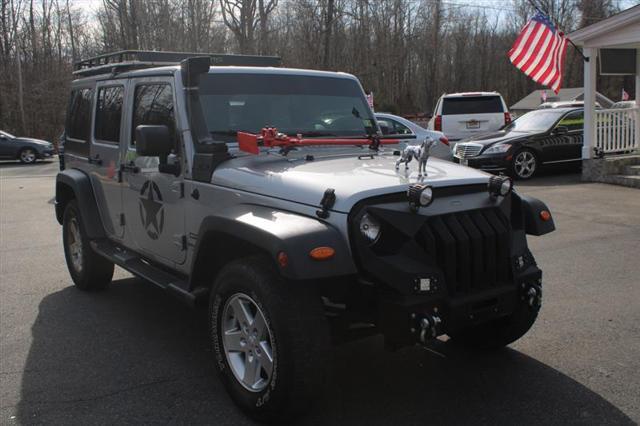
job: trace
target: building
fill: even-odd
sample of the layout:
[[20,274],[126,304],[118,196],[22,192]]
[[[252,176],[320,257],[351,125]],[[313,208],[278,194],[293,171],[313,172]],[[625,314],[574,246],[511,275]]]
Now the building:
[[636,99],[636,104],[640,103],[640,4],[608,18],[571,33],[568,37],[576,44],[583,48],[583,53],[589,60],[584,62],[584,85],[585,119],[583,151],[583,180],[616,183],[640,188],[640,167],[633,167],[640,164],[640,111],[638,107],[626,109],[607,109],[595,110],[597,65],[602,75],[635,75],[635,96],[631,92],[631,97]]
[[[546,94],[546,102],[573,101],[583,101],[584,95],[584,88],[562,88],[557,95],[551,90],[535,90],[510,107],[510,111],[517,116],[518,116],[535,109],[543,102],[543,93]],[[599,93],[596,93],[596,99],[599,105],[603,108],[609,108],[614,102],[603,95]]]

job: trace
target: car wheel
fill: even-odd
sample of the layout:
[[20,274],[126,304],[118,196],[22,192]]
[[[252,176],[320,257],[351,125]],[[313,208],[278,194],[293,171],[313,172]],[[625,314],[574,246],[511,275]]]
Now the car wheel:
[[32,164],[36,162],[37,158],[37,154],[34,149],[30,148],[24,148],[20,151],[19,156],[19,160],[24,164]]
[[66,261],[70,274],[75,284],[79,289],[88,291],[104,289],[111,282],[114,270],[114,264],[101,256],[94,252],[90,245],[90,241],[87,237],[77,204],[76,200],[71,200],[67,205],[65,209],[63,221],[63,242]]
[[227,390],[236,404],[247,414],[258,421],[286,421],[308,410],[312,400],[323,391],[329,341],[328,327],[323,311],[321,301],[311,287],[296,285],[283,279],[267,259],[260,257],[253,257],[229,263],[219,274],[212,289],[209,307],[210,329],[218,372]]
[[532,178],[537,171],[538,167],[538,160],[536,154],[532,151],[528,149],[522,149],[513,156],[511,167],[511,173],[514,178],[525,180]]

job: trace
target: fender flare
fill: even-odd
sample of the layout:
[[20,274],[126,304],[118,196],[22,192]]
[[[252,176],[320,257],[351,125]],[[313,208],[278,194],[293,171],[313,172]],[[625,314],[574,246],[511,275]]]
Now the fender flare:
[[549,211],[549,210],[545,203],[538,199],[533,197],[518,194],[521,201],[523,216],[524,214],[524,225],[526,234],[537,236],[543,235],[551,232],[555,230],[555,226],[553,217],[546,221],[543,221],[540,216],[540,212],[544,210]]
[[55,205],[56,217],[59,223],[62,224],[66,205],[71,198],[76,198],[78,206],[87,235],[90,239],[98,239],[106,237],[106,234],[101,219],[93,189],[90,181],[90,177],[84,172],[77,169],[67,169],[58,173],[56,177],[56,188]]
[[[201,223],[198,234],[192,264],[192,278],[197,267],[201,252],[210,250],[210,244],[215,245],[215,235],[229,236],[246,244],[269,256],[285,278],[296,280],[318,279],[355,274],[357,270],[347,243],[340,231],[327,223],[311,217],[285,211],[277,211],[272,208],[254,205],[241,205],[225,211],[223,216],[207,216]],[[331,259],[320,261],[312,259],[309,254],[312,249],[323,246],[333,247],[335,254]],[[282,251],[288,256],[288,264],[284,267],[280,266],[276,258]],[[191,286],[196,287],[198,283],[191,282]],[[214,241],[207,241],[212,237]]]

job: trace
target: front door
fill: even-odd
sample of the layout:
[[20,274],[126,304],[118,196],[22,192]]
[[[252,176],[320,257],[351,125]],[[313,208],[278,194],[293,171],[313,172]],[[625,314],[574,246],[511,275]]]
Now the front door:
[[123,190],[123,202],[126,226],[125,245],[134,249],[164,264],[183,264],[186,258],[186,249],[183,177],[158,171],[159,157],[138,156],[135,149],[136,143],[135,128],[140,125],[166,125],[174,137],[175,149],[169,161],[178,161],[178,148],[175,116],[174,111],[174,93],[171,79],[158,77],[151,80],[132,81],[129,93],[128,102],[131,107],[127,125],[129,130],[128,145],[122,168]]
[[93,130],[90,138],[89,157],[87,158],[92,184],[105,228],[109,235],[117,239],[122,238],[124,231],[122,220],[122,202],[121,185],[117,171],[120,166],[121,144],[123,140],[122,121],[126,80],[111,80],[107,83],[98,83],[95,92]]
[[558,124],[558,126],[565,126],[568,130],[567,137],[563,146],[561,154],[563,160],[579,160],[582,156],[582,150],[584,127],[584,110],[577,110],[579,111],[574,111],[566,115]]

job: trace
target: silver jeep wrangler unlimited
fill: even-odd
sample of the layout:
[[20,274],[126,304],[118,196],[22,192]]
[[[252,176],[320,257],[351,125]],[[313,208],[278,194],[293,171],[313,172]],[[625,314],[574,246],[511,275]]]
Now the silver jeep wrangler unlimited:
[[428,161],[425,174],[395,166],[401,149],[393,137],[382,136],[358,80],[349,74],[278,68],[279,58],[268,57],[124,51],[78,62],[66,119],[64,162],[56,182],[56,216],[63,229],[64,250],[70,274],[77,288],[88,291],[103,290],[111,281],[115,264],[167,290],[192,305],[208,304],[211,336],[219,375],[235,402],[251,416],[262,421],[289,418],[304,411],[323,384],[331,342],[382,333],[389,349],[423,343],[445,335],[465,348],[497,348],[522,337],[534,323],[541,303],[541,272],[527,246],[526,234],[541,235],[554,230],[553,220],[543,202],[513,192],[510,180],[433,158]]

